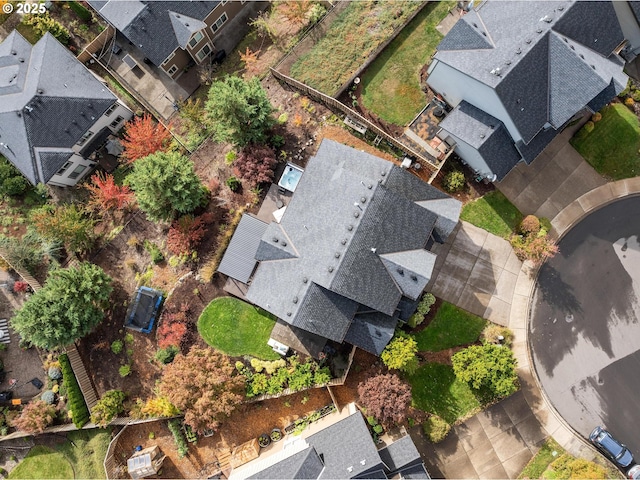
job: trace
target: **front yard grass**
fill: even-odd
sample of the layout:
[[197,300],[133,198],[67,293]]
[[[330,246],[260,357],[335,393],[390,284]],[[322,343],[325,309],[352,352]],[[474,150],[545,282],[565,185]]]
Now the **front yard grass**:
[[463,206],[460,219],[468,222],[491,233],[506,239],[514,232],[524,216],[500,191],[496,190],[486,194],[482,197]]
[[422,366],[412,375],[407,375],[407,379],[412,386],[412,402],[414,407],[427,412],[438,415],[450,424],[467,417],[480,410],[480,403],[468,385],[456,379],[452,366],[439,363],[427,363]]
[[296,79],[328,95],[333,95],[357,70],[375,49],[387,39],[421,4],[417,2],[403,0],[376,2],[369,0],[364,0],[351,3],[337,16],[323,38],[307,53],[303,55],[291,66],[291,75]]
[[537,479],[542,478],[542,476],[545,471],[553,461],[566,452],[553,438],[549,438],[541,447],[538,452],[529,462],[518,477],[518,479]]
[[281,357],[266,345],[275,322],[275,318],[267,312],[240,300],[230,297],[221,297],[213,300],[203,311],[198,321],[198,331],[207,344],[231,356],[238,356],[249,355],[265,360],[275,360]]
[[424,329],[419,332],[415,335],[419,351],[430,351],[435,352],[461,345],[466,345],[475,342],[488,322],[482,318],[465,311],[447,302],[443,302],[431,323]]
[[72,466],[62,453],[57,452],[46,446],[39,445],[33,447],[25,458],[16,468],[12,470],[8,478],[13,479],[74,479],[74,472]]
[[437,45],[443,37],[435,28],[456,3],[451,1],[430,2],[418,14],[383,51],[367,69],[362,78],[362,100],[365,107],[387,122],[402,126],[408,124],[425,105],[425,96],[421,89],[419,76],[421,68],[428,62]]
[[602,118],[599,122],[596,122],[593,131],[589,133],[584,127],[578,131],[571,141],[572,145],[598,173],[612,180],[618,180],[640,175],[640,126],[638,117],[623,104],[612,104],[601,110]]

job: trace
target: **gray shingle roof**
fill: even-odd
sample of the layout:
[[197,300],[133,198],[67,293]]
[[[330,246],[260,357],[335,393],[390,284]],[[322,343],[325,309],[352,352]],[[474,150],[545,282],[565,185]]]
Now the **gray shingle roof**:
[[[435,58],[495,89],[501,101],[525,143],[529,143],[547,122],[556,128],[560,128],[564,122],[593,99],[614,77],[621,86],[625,84],[621,62],[611,52],[624,39],[611,2],[537,1],[488,1],[482,3],[474,13],[463,16],[452,29],[457,49],[451,50],[447,37],[443,40]],[[461,35],[470,29],[479,32],[485,31],[495,48],[479,50],[472,34]],[[468,46],[461,45],[465,38],[469,38]]]
[[[93,6],[100,15],[112,24],[143,52],[146,57],[155,65],[159,65],[178,47],[185,48],[189,32],[194,33],[204,26],[203,20],[208,16],[219,3],[219,1],[151,1],[147,0],[135,1],[110,0],[106,4],[102,1],[89,0],[89,4]],[[195,25],[181,17],[192,19],[199,23]]]
[[414,300],[420,296],[427,284],[431,278],[435,264],[436,256],[427,250],[421,249],[405,251],[379,255],[380,259],[391,277],[400,289],[403,295]]
[[443,198],[441,199],[436,199],[417,201],[417,204],[438,215],[438,218],[434,230],[443,241],[450,235],[457,224],[462,207],[461,203],[451,198]]
[[[482,24],[476,12],[472,10],[466,14],[468,17],[465,22],[457,22],[441,42],[438,46],[438,50],[446,51],[447,50],[465,50],[486,49],[493,48],[487,33]],[[475,23],[476,26],[471,26]]]
[[325,468],[319,479],[330,479],[353,478],[364,474],[370,471],[380,470],[381,460],[361,413],[359,411],[313,435],[309,436],[306,440],[324,460]]
[[38,152],[39,162],[42,166],[42,172],[46,183],[69,159],[73,155],[73,151],[67,152],[54,152],[45,151],[41,152]]
[[243,283],[247,283],[249,280],[257,262],[255,256],[262,237],[267,228],[267,224],[257,218],[244,213],[220,263],[217,270],[222,273]]
[[345,337],[345,341],[360,348],[376,355],[380,355],[393,336],[397,325],[398,319],[379,312],[368,312],[355,315],[348,331]]
[[421,464],[422,462],[420,455],[410,436],[407,435],[378,451],[383,462],[390,472],[395,472],[408,466]]
[[359,303],[393,317],[403,293],[380,259],[380,255],[423,249],[438,219],[436,214],[419,205],[415,201],[450,198],[388,161],[325,139],[315,157],[311,159],[280,224],[272,223],[263,237],[257,255],[261,260],[246,296],[249,300],[274,314],[288,323],[341,342]]
[[313,447],[309,446],[308,448],[288,457],[269,467],[247,478],[252,479],[268,480],[275,479],[317,479],[325,466]]
[[[53,148],[64,155],[116,100],[115,96],[63,46],[48,32],[32,47],[17,31],[13,31],[0,45],[0,142],[7,146],[0,147],[0,152],[14,164],[31,183],[47,182],[59,163],[60,155],[50,155],[35,157],[34,148]],[[45,177],[40,175],[36,161],[53,160],[53,165],[40,165]]]
[[[520,161],[521,157],[514,146],[514,142],[501,121],[463,100],[457,107],[452,110],[440,124],[441,128],[472,146],[480,153],[485,161],[496,175],[500,179]],[[447,226],[452,226],[450,221]]]

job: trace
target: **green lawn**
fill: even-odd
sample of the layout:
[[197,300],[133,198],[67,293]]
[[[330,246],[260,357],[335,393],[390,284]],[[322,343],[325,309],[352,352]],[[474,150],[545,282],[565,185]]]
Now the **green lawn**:
[[520,211],[499,191],[495,190],[486,194],[482,197],[463,206],[460,219],[468,222],[489,232],[507,239],[513,233],[523,217]]
[[480,410],[480,404],[467,384],[456,379],[452,366],[437,363],[427,363],[419,368],[414,375],[406,376],[412,387],[413,406],[424,411],[438,415],[451,424],[459,419],[467,417]]
[[518,478],[521,479],[539,479],[552,462],[566,452],[553,438],[549,438],[541,447],[537,454],[531,459]]
[[198,321],[198,331],[205,341],[211,346],[231,356],[238,356],[249,355],[266,360],[275,360],[281,357],[266,345],[275,322],[275,318],[267,312],[240,300],[230,297],[221,297],[213,300],[204,310]]
[[417,342],[419,351],[430,351],[435,352],[461,345],[466,345],[475,342],[484,328],[487,322],[482,318],[465,311],[447,302],[443,302],[429,326],[416,334],[415,338]]
[[17,25],[16,30],[28,41],[33,45],[39,41],[42,36],[34,30],[34,28],[21,22],[21,23]]
[[640,175],[640,125],[637,116],[633,113],[623,104],[614,104],[601,109],[602,119],[595,123],[595,128],[591,133],[587,133],[584,127],[578,132],[570,142],[573,146],[600,174],[613,180],[628,178]]
[[111,437],[110,429],[97,429],[73,431],[66,434],[67,441],[56,447],[55,451],[47,447],[38,445],[31,449],[27,456],[10,474],[9,479],[106,479],[103,463]]
[[442,36],[434,27],[446,16],[449,10],[456,3],[451,1],[429,3],[399,34],[384,50],[368,68],[362,78],[362,100],[365,107],[387,122],[402,126],[409,123],[425,105],[425,96],[420,87],[419,74],[421,69],[429,60]]
[[[12,470],[8,478],[11,479],[74,479],[74,472],[72,467],[63,454],[44,446],[39,445],[32,448],[26,457],[16,468]],[[105,478],[103,473],[102,478]]]
[[417,2],[405,0],[383,1],[362,0],[352,2],[335,18],[323,38],[307,53],[301,56],[291,67],[291,76],[300,81],[328,95],[333,95],[358,69],[363,63],[384,41],[388,39],[396,28],[402,25],[411,14],[421,5]]

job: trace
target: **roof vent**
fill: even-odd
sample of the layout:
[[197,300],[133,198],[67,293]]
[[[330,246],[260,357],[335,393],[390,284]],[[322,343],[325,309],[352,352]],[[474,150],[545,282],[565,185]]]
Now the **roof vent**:
[[563,41],[566,43],[568,43],[568,41],[566,37],[563,37]]
[[543,32],[544,31],[540,28],[539,28],[535,31],[539,34]]
[[401,268],[397,268],[397,273],[402,276],[404,275],[404,270]]
[[82,112],[79,113],[81,114],[79,115],[84,117],[85,116],[85,112],[80,111]]
[[288,246],[286,245],[288,244],[284,241],[280,244],[284,247]]
[[372,184],[368,184],[367,188],[370,189],[372,189],[373,185],[372,187]]
[[481,139],[484,139],[485,138],[485,134],[483,133],[481,133],[480,136]]
[[11,55],[15,55],[13,56],[17,55],[17,51],[13,50],[11,50]]
[[346,245],[347,241],[347,239],[343,239],[341,242],[342,245]]
[[44,90],[42,89],[38,89],[37,92],[38,94],[42,95],[44,92]]
[[69,129],[67,128],[64,129],[65,133],[69,133]]
[[570,48],[575,51],[575,49],[574,45],[570,45]]
[[531,39],[527,39],[526,42],[527,44],[531,44],[532,40]]
[[334,268],[331,266],[328,267],[328,272],[330,272],[330,273],[334,271]]
[[353,225],[348,225],[347,228],[348,231],[352,231],[353,229]]
[[593,65],[590,65],[593,70],[597,69],[596,68],[595,65],[591,64]]
[[485,31],[480,32],[482,33],[482,35],[486,37],[487,35]]
[[24,58],[19,58],[19,62],[22,63],[26,62],[25,61]]
[[371,252],[375,254],[377,250],[375,247],[372,247],[371,250]]
[[72,119],[72,124],[77,125],[77,121],[74,119],[73,121]]
[[473,23],[473,26],[476,28],[478,28],[478,25],[475,23]]
[[337,251],[334,255],[334,256],[336,259],[340,258],[340,253],[338,252]]
[[279,241],[277,237],[273,237],[273,239],[272,239],[274,243],[278,243],[278,241]]
[[518,55],[522,53],[521,49],[519,48],[518,47],[515,53]]
[[551,23],[553,20],[553,18],[548,16],[549,15],[546,15],[539,20],[540,21],[544,21],[546,23]]
[[504,63],[507,65],[511,65],[512,62],[509,60],[508,60]]
[[360,464],[364,466],[366,463],[366,459],[364,459],[360,461]]
[[182,17],[178,14],[176,14],[176,18],[180,18]]
[[304,284],[308,283],[308,279],[307,277],[303,277],[302,281]]
[[29,112],[29,113],[33,111],[33,107],[32,107],[29,105],[25,105],[24,109],[28,112]]
[[20,111],[18,111],[16,112],[18,117],[21,117],[22,115]]
[[585,58],[583,54],[579,54],[579,57],[584,60],[584,58]]
[[360,202],[364,204],[366,202],[366,198],[365,197],[361,197]]
[[286,314],[289,318],[292,314],[292,312],[287,312]]
[[185,26],[188,27],[189,27],[189,23],[185,23]]
[[416,275],[412,274],[410,277],[412,281],[417,281],[418,279]]
[[382,175],[383,177],[386,175],[386,171],[382,171],[381,173],[381,177]]
[[353,466],[351,466],[347,468],[347,470],[350,474],[353,470]]
[[296,295],[292,300],[294,304],[297,304],[299,299],[298,298]]
[[358,213],[357,211],[353,213],[353,216],[356,218],[360,217],[359,216],[359,211]]
[[93,104],[92,103],[88,103],[88,108],[92,109],[93,108]]
[[497,76],[501,76],[501,69],[498,67],[491,70],[490,73]]
[[559,11],[563,11],[564,10],[564,6],[559,6],[558,9]]

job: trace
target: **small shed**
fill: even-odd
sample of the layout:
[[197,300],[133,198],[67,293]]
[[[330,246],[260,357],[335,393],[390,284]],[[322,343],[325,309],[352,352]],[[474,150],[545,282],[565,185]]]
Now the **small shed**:
[[234,468],[238,467],[245,464],[259,456],[260,448],[257,437],[240,445],[234,449],[231,455],[230,461],[230,465]]
[[151,332],[163,299],[162,292],[145,286],[142,286],[137,289],[129,306],[125,322],[125,327],[144,333],[149,333]]
[[165,456],[157,445],[135,452],[127,461],[128,472],[132,479],[138,479],[156,475],[161,468]]

